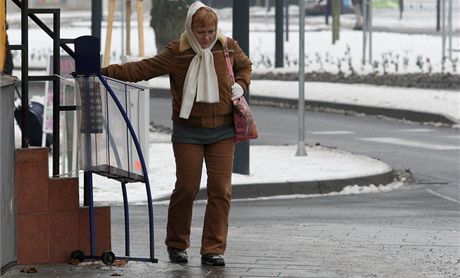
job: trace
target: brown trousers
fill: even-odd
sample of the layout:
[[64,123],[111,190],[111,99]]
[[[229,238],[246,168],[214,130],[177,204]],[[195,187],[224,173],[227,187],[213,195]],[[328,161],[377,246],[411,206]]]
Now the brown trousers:
[[180,249],[187,249],[190,245],[190,229],[191,225],[193,204],[196,196],[199,190],[201,179],[203,160],[205,160],[208,179],[207,180],[207,195],[208,197],[203,226],[201,249],[201,254],[215,253],[220,254],[224,254],[227,242],[228,225],[228,221],[231,199],[231,178],[233,165],[234,149],[234,138],[228,138],[209,145],[173,143],[173,147],[176,166],[176,180],[175,187],[171,195],[168,213],[167,233],[165,244],[169,247]]

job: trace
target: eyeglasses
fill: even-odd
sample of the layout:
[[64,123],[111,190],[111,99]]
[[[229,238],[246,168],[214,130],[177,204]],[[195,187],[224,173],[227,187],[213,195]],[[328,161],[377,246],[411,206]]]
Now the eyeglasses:
[[215,30],[209,31],[203,31],[199,30],[201,31],[194,31],[195,36],[200,39],[204,38],[206,36],[210,38],[214,37],[216,32]]

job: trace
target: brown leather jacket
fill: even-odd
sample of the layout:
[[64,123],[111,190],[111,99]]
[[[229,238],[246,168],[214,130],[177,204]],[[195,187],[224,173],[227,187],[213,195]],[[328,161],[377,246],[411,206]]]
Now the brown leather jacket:
[[126,81],[133,82],[144,80],[148,80],[155,77],[168,74],[170,79],[170,89],[172,97],[172,120],[177,123],[192,127],[200,127],[213,128],[232,124],[232,93],[230,80],[226,65],[223,49],[223,43],[227,42],[236,82],[243,87],[246,93],[250,84],[251,70],[251,62],[241,49],[235,40],[223,36],[219,33],[217,42],[211,50],[213,54],[215,68],[218,79],[218,83],[220,100],[219,103],[194,103],[189,119],[185,119],[179,118],[179,113],[182,101],[182,95],[184,82],[189,65],[195,54],[185,36],[168,44],[158,55],[136,62],[132,62],[121,65],[111,65],[101,69],[101,74],[110,77]]

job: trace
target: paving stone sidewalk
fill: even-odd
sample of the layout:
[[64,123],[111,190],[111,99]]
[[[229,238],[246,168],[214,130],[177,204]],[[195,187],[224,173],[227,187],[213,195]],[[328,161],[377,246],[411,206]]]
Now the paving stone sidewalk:
[[[17,266],[6,273],[5,277],[107,277],[112,276],[135,277],[457,277],[459,264],[458,251],[459,246],[458,231],[438,231],[421,228],[407,228],[392,224],[384,225],[350,223],[320,219],[298,219],[298,213],[289,214],[287,208],[265,205],[266,215],[262,215],[260,208],[251,209],[251,202],[234,202],[234,213],[230,228],[229,243],[226,256],[227,267],[213,267],[201,266],[199,252],[202,217],[205,202],[199,202],[195,207],[197,214],[192,225],[191,247],[189,251],[190,261],[186,266],[169,263],[163,242],[166,221],[167,204],[156,204],[156,256],[158,263],[135,262],[131,261],[120,267],[104,265],[98,261],[82,263],[76,266],[66,264],[35,266]],[[131,211],[133,216],[132,223],[137,223],[132,229],[132,256],[148,254],[146,237],[147,233],[146,210],[145,206],[134,206]],[[112,207],[113,231],[112,239],[114,252],[120,254],[124,251],[122,207]],[[32,267],[38,271],[32,275],[19,272]],[[284,215],[282,221],[279,220],[280,215]]]

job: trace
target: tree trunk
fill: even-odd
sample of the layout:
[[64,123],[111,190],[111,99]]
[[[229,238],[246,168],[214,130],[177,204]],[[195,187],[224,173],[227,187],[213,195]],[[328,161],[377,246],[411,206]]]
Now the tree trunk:
[[192,0],[152,0],[151,17],[150,26],[154,29],[155,39],[155,43],[157,48],[157,52],[159,52],[171,41],[179,38],[181,34],[185,29],[184,24],[189,6],[195,1]]

